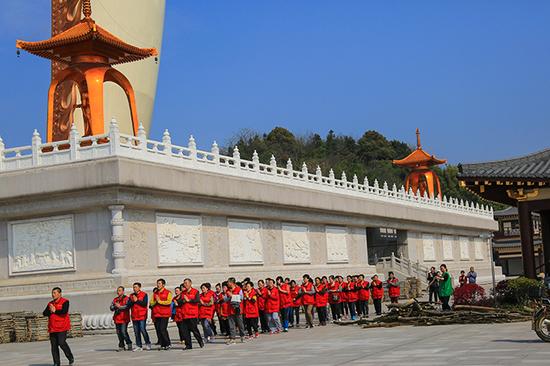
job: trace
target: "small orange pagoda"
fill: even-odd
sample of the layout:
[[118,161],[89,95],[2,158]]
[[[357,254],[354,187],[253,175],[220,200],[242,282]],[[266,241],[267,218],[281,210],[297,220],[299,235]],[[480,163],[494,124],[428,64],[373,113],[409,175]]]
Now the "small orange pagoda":
[[417,149],[401,160],[393,160],[393,164],[397,166],[409,168],[411,170],[406,179],[405,186],[407,192],[411,189],[415,194],[419,193],[422,197],[427,192],[430,197],[439,197],[441,200],[441,185],[438,176],[429,168],[432,166],[438,165],[446,163],[446,160],[439,159],[425,152],[422,148],[420,140],[420,134],[419,129],[416,129],[417,143]]
[[92,12],[90,0],[83,0],[82,7],[84,18],[75,25],[47,40],[35,42],[16,41],[16,47],[38,56],[59,62],[66,65],[65,69],[58,73],[52,80],[49,88],[48,97],[47,138],[48,142],[62,139],[60,134],[54,132],[54,98],[57,87],[65,81],[72,81],[78,86],[81,103],[74,108],[81,108],[84,122],[84,136],[104,134],[104,82],[113,82],[121,87],[127,95],[131,116],[133,131],[136,135],[139,124],[134,91],[128,79],[119,71],[113,68],[113,65],[136,61],[158,55],[158,51],[154,48],[140,48],[126,43],[95,23],[91,16]]

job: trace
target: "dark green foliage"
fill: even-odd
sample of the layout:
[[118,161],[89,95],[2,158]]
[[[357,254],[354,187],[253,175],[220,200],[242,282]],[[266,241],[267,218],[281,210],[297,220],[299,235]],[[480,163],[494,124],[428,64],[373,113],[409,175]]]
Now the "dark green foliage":
[[500,281],[497,285],[495,291],[497,300],[500,304],[507,305],[519,306],[527,305],[532,298],[537,298],[541,295],[543,287],[543,282],[532,279],[529,279],[525,277],[520,277],[513,279]]
[[[412,148],[404,142],[396,140],[389,140],[381,134],[371,130],[367,131],[357,140],[350,136],[338,136],[331,130],[324,139],[318,134],[298,137],[285,128],[277,127],[267,134],[261,134],[248,130],[243,130],[232,139],[225,153],[231,155],[234,146],[238,146],[242,158],[250,160],[255,149],[261,162],[268,164],[272,154],[276,157],[278,166],[285,167],[288,159],[292,160],[294,169],[301,170],[302,163],[306,163],[310,172],[314,173],[318,164],[324,175],[328,175],[328,171],[332,168],[338,179],[344,170],[349,181],[356,173],[361,183],[366,175],[369,179],[371,185],[377,178],[381,187],[385,180],[390,188],[395,183],[399,189],[403,184],[408,173],[407,169],[394,166],[391,160],[403,158],[412,152]],[[438,167],[434,169],[440,178],[444,196],[488,204],[475,195],[459,186],[457,178],[458,168],[452,165],[447,165],[443,168]]]

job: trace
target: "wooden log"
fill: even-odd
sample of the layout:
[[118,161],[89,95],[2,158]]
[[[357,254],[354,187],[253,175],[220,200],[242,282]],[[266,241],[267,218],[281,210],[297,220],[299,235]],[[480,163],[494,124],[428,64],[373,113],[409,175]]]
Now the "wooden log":
[[498,308],[481,306],[467,305],[454,305],[454,310],[458,311],[467,310],[473,311],[492,312],[502,312],[502,310]]

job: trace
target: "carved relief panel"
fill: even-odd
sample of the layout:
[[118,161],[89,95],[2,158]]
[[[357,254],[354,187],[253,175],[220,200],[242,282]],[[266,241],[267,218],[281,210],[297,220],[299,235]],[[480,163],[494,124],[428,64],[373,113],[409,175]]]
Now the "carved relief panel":
[[459,239],[460,257],[461,260],[466,260],[470,259],[469,250],[469,238],[467,237],[462,237],[462,235]]
[[283,235],[284,263],[310,263],[310,245],[308,235],[308,226],[306,225],[283,224],[282,227]]
[[199,216],[189,216],[166,214],[157,214],[156,218],[157,224],[157,241],[159,261],[159,266],[168,265],[193,265],[202,264],[203,259],[202,248],[202,239],[201,234],[202,230],[201,219]]
[[327,262],[348,262],[349,259],[347,245],[347,228],[343,227],[332,227],[326,226],[327,252]]
[[8,225],[9,231],[9,271],[10,275],[22,274],[36,272],[43,272],[73,270],[75,269],[75,256],[74,241],[73,216],[59,216],[57,217],[10,222]]
[[423,255],[424,261],[435,261],[436,259],[435,248],[435,242],[434,235],[430,234],[422,234],[423,251]]
[[486,249],[487,242],[480,238],[477,238],[475,241],[475,259],[478,260],[483,260],[484,258],[484,251],[485,253]]
[[263,252],[260,231],[261,226],[259,222],[246,221],[228,220],[229,240],[229,244],[230,264],[259,264],[263,263]]
[[447,261],[452,260],[454,260],[453,252],[454,236],[444,235],[442,236],[443,248],[443,259]]

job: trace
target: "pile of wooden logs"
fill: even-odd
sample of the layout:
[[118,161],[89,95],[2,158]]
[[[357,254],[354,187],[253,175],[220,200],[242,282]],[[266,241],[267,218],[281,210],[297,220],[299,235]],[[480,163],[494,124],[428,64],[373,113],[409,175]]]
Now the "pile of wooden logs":
[[[48,327],[48,319],[40,314],[29,312],[15,312],[11,313],[0,314],[0,343],[21,342],[31,342],[49,340]],[[71,324],[71,329],[68,334],[68,337],[83,337],[82,326],[82,316],[78,313],[70,314]]]
[[405,303],[399,304],[388,304],[388,313],[373,319],[363,318],[353,321],[341,321],[336,323],[341,325],[358,324],[364,328],[391,327],[403,325],[428,326],[433,325],[464,324],[476,324],[505,323],[527,321],[531,319],[530,315],[523,313],[512,312],[497,308],[463,305],[459,305],[455,306],[453,311],[443,311],[439,310],[433,305],[426,302],[420,302],[415,299],[411,299]]
[[422,296],[422,284],[420,279],[415,277],[407,277],[406,280],[401,283],[401,298],[406,299],[417,298]]

